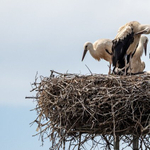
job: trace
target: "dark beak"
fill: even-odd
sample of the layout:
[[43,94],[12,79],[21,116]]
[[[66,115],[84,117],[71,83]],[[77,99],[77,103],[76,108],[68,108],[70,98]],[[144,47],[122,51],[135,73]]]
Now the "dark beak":
[[146,42],[144,44],[145,56],[147,55],[147,46],[148,40],[146,40]]
[[82,57],[82,61],[83,61],[85,56],[87,52],[87,49],[84,49],[83,56]]

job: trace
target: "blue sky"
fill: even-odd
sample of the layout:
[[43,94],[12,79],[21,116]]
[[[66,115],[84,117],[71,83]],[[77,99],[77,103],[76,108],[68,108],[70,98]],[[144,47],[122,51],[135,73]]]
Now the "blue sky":
[[[113,39],[115,36],[119,27],[130,21],[136,20],[143,24],[150,24],[149,16],[150,14],[150,1],[146,0],[136,0],[136,2],[131,0],[120,1],[120,0],[71,0],[24,0],[0,0],[0,53],[1,51],[0,60],[0,92],[1,90],[0,99],[0,116],[1,120],[0,127],[1,132],[0,137],[0,149],[10,150],[44,150],[49,148],[49,142],[45,141],[44,146],[40,147],[41,143],[38,139],[38,137],[32,137],[33,134],[36,134],[36,125],[30,127],[29,123],[33,121],[36,117],[36,112],[29,111],[34,108],[36,104],[31,100],[26,100],[24,96],[34,96],[35,93],[30,93],[31,88],[31,84],[34,80],[37,70],[39,75],[49,76],[50,70],[54,70],[63,73],[67,72],[74,73],[89,74],[89,72],[85,65],[86,64],[93,73],[107,74],[108,70],[108,62],[102,60],[99,62],[92,58],[89,53],[86,55],[85,60],[81,63],[81,58],[82,56],[84,43],[88,41],[94,42],[98,39],[105,38]],[[150,71],[149,59],[147,55],[146,57],[142,57],[146,64],[146,70]],[[150,50],[150,45],[148,42],[148,50]],[[147,35],[148,39],[150,35]]]

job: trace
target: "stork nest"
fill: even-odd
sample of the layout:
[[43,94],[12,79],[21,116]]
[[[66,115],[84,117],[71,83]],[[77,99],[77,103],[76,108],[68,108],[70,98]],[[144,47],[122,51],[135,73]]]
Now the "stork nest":
[[[131,146],[133,141],[131,137],[135,136],[139,138],[140,149],[150,149],[150,86],[150,75],[146,74],[130,76],[98,75],[99,74],[90,75],[62,74],[52,71],[50,77],[40,77],[40,82],[36,77],[32,91],[36,91],[36,98],[37,104],[35,109],[38,115],[35,121],[38,125],[39,134],[43,142],[46,136],[52,143],[51,149],[60,149],[63,145],[63,150],[68,145],[68,149],[73,149],[77,147],[80,149],[85,149],[85,143],[91,139],[90,148],[93,149],[97,147],[105,149],[111,149],[113,145],[113,141],[116,141],[116,137],[119,136],[124,148],[127,146]],[[65,144],[66,141],[69,144]]]

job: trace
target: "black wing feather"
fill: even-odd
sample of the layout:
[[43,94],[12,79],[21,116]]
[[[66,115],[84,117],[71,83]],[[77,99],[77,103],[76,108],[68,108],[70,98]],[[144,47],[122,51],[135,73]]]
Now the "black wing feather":
[[130,45],[133,43],[134,39],[134,32],[132,31],[133,32],[129,34],[123,39],[121,39],[117,41],[118,40],[113,40],[113,44],[112,49],[113,55],[112,60],[113,66],[114,66],[116,67],[118,63],[118,67],[121,68],[123,68],[125,65],[125,59],[126,53]]

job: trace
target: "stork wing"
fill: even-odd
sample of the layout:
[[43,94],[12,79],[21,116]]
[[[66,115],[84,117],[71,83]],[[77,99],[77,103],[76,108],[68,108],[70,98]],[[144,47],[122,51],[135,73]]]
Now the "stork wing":
[[128,36],[129,35],[133,33],[133,29],[132,24],[128,23],[124,25],[125,26],[120,27],[117,34],[115,38],[117,40],[122,40]]
[[123,66],[119,63],[122,63],[122,61],[124,58],[126,54],[127,50],[131,44],[134,40],[134,35],[133,28],[132,24],[129,23],[121,27],[118,31],[117,35],[113,41],[112,52],[113,50],[113,59],[112,57],[113,62],[113,66],[116,66],[118,64],[119,67],[120,65]]

